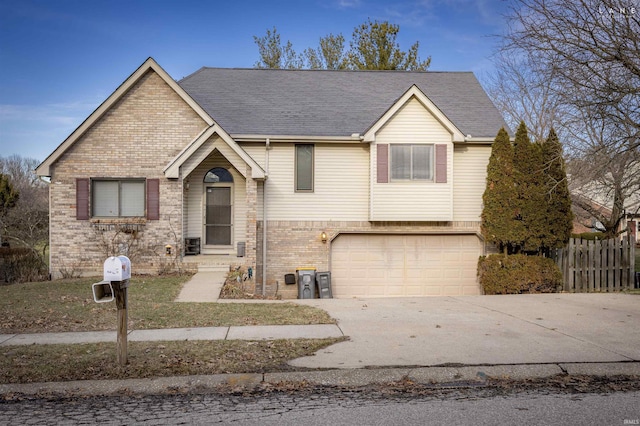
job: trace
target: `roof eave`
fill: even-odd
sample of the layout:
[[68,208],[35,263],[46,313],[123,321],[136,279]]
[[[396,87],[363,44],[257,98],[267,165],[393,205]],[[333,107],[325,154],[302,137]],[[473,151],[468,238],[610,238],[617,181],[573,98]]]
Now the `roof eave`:
[[270,143],[310,142],[321,143],[352,143],[361,142],[363,138],[359,133],[355,133],[348,136],[325,136],[303,135],[280,135],[258,134],[231,134],[230,136],[237,142],[256,142],[263,143],[268,139]]

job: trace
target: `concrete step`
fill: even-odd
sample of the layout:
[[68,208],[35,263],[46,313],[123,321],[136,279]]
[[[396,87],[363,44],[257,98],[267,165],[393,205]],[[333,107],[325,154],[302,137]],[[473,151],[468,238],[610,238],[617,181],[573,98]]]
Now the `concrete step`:
[[198,265],[198,272],[225,272],[223,273],[229,272],[229,265],[211,264],[202,264]]

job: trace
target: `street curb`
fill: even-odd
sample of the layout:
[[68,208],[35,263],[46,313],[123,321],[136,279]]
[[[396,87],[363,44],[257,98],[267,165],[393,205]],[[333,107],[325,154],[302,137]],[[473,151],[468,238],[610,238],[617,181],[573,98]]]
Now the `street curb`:
[[440,387],[468,387],[485,385],[488,379],[502,379],[515,380],[538,379],[560,375],[615,376],[640,376],[640,362],[621,362],[617,363],[578,363],[532,364],[478,366],[448,366],[360,369],[346,369],[268,373],[228,374],[166,377],[143,379],[97,380],[18,384],[0,384],[0,396],[8,397],[17,395],[36,397],[59,396],[74,396],[141,395],[208,392],[223,391],[239,392],[255,390],[262,386],[269,385],[295,384],[315,386],[359,388],[370,385],[381,385],[401,382],[405,379],[417,384]]

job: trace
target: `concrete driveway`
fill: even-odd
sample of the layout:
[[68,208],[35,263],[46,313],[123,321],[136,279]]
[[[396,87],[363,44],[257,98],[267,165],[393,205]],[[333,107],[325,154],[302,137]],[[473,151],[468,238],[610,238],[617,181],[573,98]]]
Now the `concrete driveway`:
[[620,294],[544,294],[539,295],[475,296],[420,298],[333,299],[296,300],[297,303],[310,305],[326,310],[338,323],[343,332],[351,340],[328,347],[309,357],[300,358],[291,362],[293,366],[316,368],[360,368],[370,366],[430,366],[454,364],[478,365],[579,362],[607,362],[640,361],[640,296]]

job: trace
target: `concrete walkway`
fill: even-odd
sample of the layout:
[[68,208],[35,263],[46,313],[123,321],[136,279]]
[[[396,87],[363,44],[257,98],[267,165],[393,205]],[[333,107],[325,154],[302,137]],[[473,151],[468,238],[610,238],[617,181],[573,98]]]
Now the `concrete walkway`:
[[218,301],[226,276],[226,272],[198,272],[184,285],[175,302],[196,302],[209,303]]

